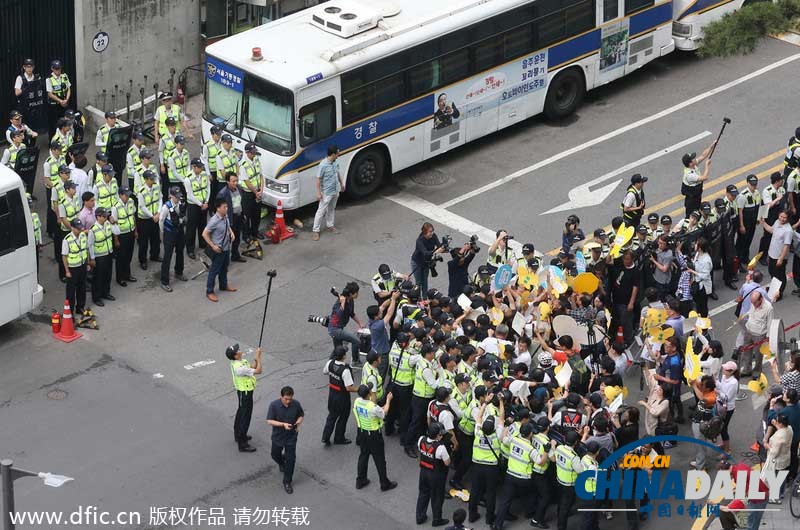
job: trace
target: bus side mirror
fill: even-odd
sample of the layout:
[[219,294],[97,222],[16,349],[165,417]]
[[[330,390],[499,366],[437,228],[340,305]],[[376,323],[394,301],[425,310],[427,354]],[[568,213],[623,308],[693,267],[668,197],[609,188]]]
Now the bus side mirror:
[[311,139],[315,138],[316,134],[316,129],[315,122],[312,117],[307,117],[302,120],[301,127],[301,133],[305,139]]

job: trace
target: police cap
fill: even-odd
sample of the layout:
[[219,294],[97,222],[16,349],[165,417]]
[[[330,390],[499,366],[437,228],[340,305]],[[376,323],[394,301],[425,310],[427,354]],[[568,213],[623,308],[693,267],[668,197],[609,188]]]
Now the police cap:
[[701,213],[699,211],[695,210],[690,213],[690,217],[694,217],[698,220],[702,217]]
[[98,151],[95,156],[96,160],[101,161],[108,161],[108,156],[105,152],[99,151]]
[[149,170],[146,170],[143,174],[143,178],[147,180],[156,180],[156,175],[153,171]]
[[131,191],[129,187],[124,186],[120,188],[119,187],[118,193],[121,195],[131,196]]
[[399,344],[407,344],[410,340],[408,333],[402,332],[401,332],[397,334],[396,338],[396,342]]
[[727,186],[726,191],[728,193],[729,193],[734,196],[738,195],[738,189],[735,185],[731,184]]
[[650,213],[647,218],[648,222],[651,223],[658,223],[659,221],[659,215],[656,213]]
[[586,448],[587,452],[591,454],[595,454],[599,451],[600,447],[597,441],[595,440],[591,440],[586,443]]
[[70,189],[76,189],[77,186],[76,185],[73,181],[69,180],[68,180],[64,182],[63,186],[65,190]]
[[484,421],[481,427],[482,432],[487,436],[494,434],[495,430],[495,421],[493,416],[488,416]]
[[205,166],[200,158],[193,158],[190,163],[191,166],[203,168]]
[[230,346],[226,348],[225,354],[228,359],[233,360],[236,354],[238,353],[239,349],[239,344],[237,343]]
[[109,212],[104,208],[100,207],[95,209],[95,216],[98,217],[109,217]]
[[222,128],[216,125],[215,125],[210,128],[210,134],[215,135],[220,135],[222,132]]
[[714,206],[718,209],[724,209],[725,207],[725,201],[722,197],[715,199],[715,201]]
[[145,136],[144,135],[141,131],[136,131],[132,133],[132,139],[135,140],[144,140]]
[[758,178],[757,176],[753,174],[749,174],[746,178],[747,182],[754,185],[758,182]]
[[22,114],[20,111],[16,110],[12,110],[9,115],[10,119],[22,118]]
[[179,199],[181,199],[183,196],[182,192],[180,187],[176,186],[173,186],[169,188],[169,194]]
[[233,140],[231,135],[226,133],[221,136],[221,141],[224,142],[232,142]]
[[140,159],[143,158],[151,159],[153,157],[153,153],[151,150],[143,148],[140,152],[139,155]]
[[711,205],[709,202],[705,201],[701,204],[701,209],[706,212],[710,212],[711,210]]
[[478,269],[478,274],[482,276],[486,276],[491,275],[491,269],[486,265],[481,265]]
[[568,429],[565,435],[565,441],[567,445],[574,446],[578,442],[579,436],[577,432],[573,429]]
[[455,384],[457,385],[463,383],[469,383],[470,379],[468,375],[464,373],[460,373],[455,376]]
[[162,100],[170,99],[173,97],[172,93],[167,91],[168,92],[162,92],[159,97],[159,100],[164,101]]
[[113,167],[109,164],[107,164],[102,166],[101,172],[104,174],[108,174],[115,175],[115,171]]
[[51,61],[50,65],[51,69],[61,69],[63,66],[61,61],[57,59],[55,59]]
[[255,143],[251,142],[248,142],[245,146],[244,150],[246,151],[244,152],[259,154],[259,152],[258,148]]
[[29,66],[27,65],[34,66],[34,62],[32,58],[27,58],[23,60],[23,66]]
[[543,432],[549,428],[550,426],[550,422],[548,418],[546,417],[541,417],[537,419],[536,424],[539,431],[539,432]]
[[81,230],[84,228],[84,224],[82,220],[80,218],[76,217],[70,221],[70,223],[71,227],[76,229]]
[[62,150],[62,146],[60,142],[55,139],[51,141],[49,146],[51,150]]
[[116,119],[117,117],[116,113],[113,111],[106,111],[104,115],[106,119]]
[[647,234],[649,231],[647,226],[645,225],[639,225],[637,229],[637,232],[641,234]]
[[175,126],[176,124],[176,120],[172,117],[168,117],[167,119],[166,117],[165,124],[167,126]]
[[671,225],[672,224],[672,220],[671,216],[667,215],[663,215],[660,221],[662,225],[667,224]]
[[682,162],[685,167],[689,167],[690,164],[694,161],[696,157],[696,152],[691,152],[693,153],[687,153],[682,156]]
[[534,431],[534,426],[529,423],[525,423],[520,426],[520,428],[519,432],[522,437],[527,437],[531,435]]
[[58,169],[58,173],[70,174],[71,172],[71,168],[65,164],[61,164]]
[[525,254],[529,254],[534,252],[535,248],[533,244],[531,243],[527,243],[522,246],[522,253]]
[[181,134],[177,134],[174,138],[174,142],[176,143],[183,144],[185,143],[185,137]]

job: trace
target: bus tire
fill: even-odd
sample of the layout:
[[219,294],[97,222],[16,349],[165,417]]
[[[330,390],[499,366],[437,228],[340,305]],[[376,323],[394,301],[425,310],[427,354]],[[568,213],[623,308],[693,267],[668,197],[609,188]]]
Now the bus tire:
[[368,196],[377,190],[382,184],[384,180],[387,167],[386,156],[383,149],[373,147],[361,151],[355,158],[351,164],[348,173],[346,195],[352,199],[361,199]]
[[570,68],[559,73],[551,83],[546,98],[543,111],[546,117],[551,120],[560,120],[572,114],[580,105],[585,94],[585,81],[581,70],[577,68]]

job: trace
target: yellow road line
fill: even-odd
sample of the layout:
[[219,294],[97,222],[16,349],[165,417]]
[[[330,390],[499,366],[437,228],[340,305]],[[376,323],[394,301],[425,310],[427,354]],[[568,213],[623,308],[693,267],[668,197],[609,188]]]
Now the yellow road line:
[[[728,172],[714,179],[710,180],[705,183],[704,187],[709,188],[725,182],[742,174],[747,173],[755,168],[760,166],[785,154],[785,149],[781,149],[765,156],[755,161]],[[647,209],[643,216],[644,220],[649,213],[657,212],[682,200],[683,195],[675,195]],[[710,195],[704,195],[704,200],[709,201],[722,196],[726,193],[724,188]],[[780,169],[784,166],[780,164],[774,167],[756,174],[760,178]],[[550,256],[554,256],[558,254],[562,247],[557,247],[546,252],[545,255]],[[680,208],[668,213],[672,217],[683,213],[684,208]],[[736,183],[737,188],[746,184],[746,180]],[[611,229],[611,225],[607,225],[602,229],[607,232]]]

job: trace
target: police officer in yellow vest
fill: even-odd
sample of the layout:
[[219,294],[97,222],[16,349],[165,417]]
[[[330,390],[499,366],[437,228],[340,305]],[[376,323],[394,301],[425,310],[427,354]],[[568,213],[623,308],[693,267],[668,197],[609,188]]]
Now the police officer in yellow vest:
[[382,407],[377,404],[378,398],[371,385],[361,384],[358,389],[358,398],[354,401],[353,412],[357,427],[357,440],[360,450],[357,467],[356,489],[361,489],[371,483],[367,476],[368,462],[371,454],[380,480],[381,491],[387,491],[393,489],[397,486],[397,482],[389,480],[387,475],[384,442],[382,435],[383,418],[387,415],[393,395],[389,393],[386,397],[386,402]]
[[434,421],[427,427],[427,436],[420,436],[414,445],[420,454],[420,470],[417,502],[416,507],[416,525],[424,524],[427,520],[427,507],[430,502],[433,518],[432,523],[433,527],[443,526],[450,521],[442,517],[442,507],[444,499],[446,481],[450,460],[448,449],[442,440],[445,430],[442,424]]
[[175,138],[178,134],[176,131],[176,121],[172,118],[166,119],[167,132],[159,136],[158,148],[159,156],[159,167],[161,179],[162,193],[166,194],[164,187],[168,181],[168,164],[173,152],[175,149]]
[[12,142],[3,154],[2,159],[0,163],[13,170],[15,167],[18,154],[20,150],[25,149],[25,144],[23,143],[24,137],[24,130],[16,130],[11,133]]
[[50,63],[51,71],[50,76],[46,78],[45,82],[48,101],[48,134],[52,135],[56,127],[58,120],[63,117],[69,102],[71,95],[71,84],[68,75],[62,71],[63,67],[61,60],[55,59]]
[[62,153],[66,153],[69,148],[74,144],[74,133],[72,127],[72,120],[62,117],[56,123],[56,130],[53,136],[53,141],[58,142],[62,148]]
[[383,406],[384,398],[384,381],[379,370],[379,366],[381,361],[381,355],[374,351],[370,351],[366,357],[366,361],[363,366],[362,371],[361,383],[364,385],[371,385],[372,390],[375,395],[375,400],[379,405]]
[[87,273],[91,268],[88,263],[88,240],[83,223],[77,216],[77,212],[70,222],[70,232],[66,235],[61,243],[61,257],[66,277],[66,298],[75,315],[81,315],[85,309],[86,295],[86,281]]
[[242,184],[242,208],[246,221],[242,229],[242,238],[244,242],[259,238],[263,239],[263,235],[259,234],[259,226],[261,218],[261,199],[264,182],[260,160],[260,154],[257,146],[250,141],[245,147],[245,154],[240,163],[239,179]]
[[[164,92],[159,97],[160,103],[154,115],[154,139],[157,144],[161,136],[167,133],[167,120],[171,119],[175,121],[176,131],[180,133],[182,124],[188,121],[185,115],[182,113],[181,108],[178,104],[173,103],[173,96],[171,92]],[[192,136],[189,132],[189,137],[192,138]]]
[[739,213],[739,221],[738,234],[736,242],[736,251],[740,261],[740,272],[747,272],[747,266],[750,260],[750,249],[758,221],[758,212],[762,202],[761,195],[757,188],[758,178],[755,174],[751,174],[746,177],[747,186],[738,195],[736,202]]
[[511,437],[507,468],[496,520],[495,528],[503,530],[505,518],[510,512],[511,504],[514,499],[522,497],[526,513],[531,511],[535,506],[535,497],[531,497],[531,478],[533,471],[533,465],[536,459],[536,452],[532,444],[532,439],[534,432],[534,427],[529,423],[520,425],[518,435]]
[[[584,471],[595,471],[595,477],[585,480],[585,488],[588,493],[595,494],[596,490],[596,475],[598,468],[598,463],[597,459],[600,449],[598,442],[594,440],[589,440],[586,444],[587,451],[581,459],[581,463]],[[598,518],[599,512],[595,510],[600,507],[600,503],[595,499],[584,501],[584,507],[590,510],[583,512],[583,528],[589,530],[596,530],[599,528],[598,523]]]
[[500,229],[496,233],[496,240],[490,246],[488,250],[487,265],[490,269],[492,273],[496,272],[499,267],[504,264],[512,265],[516,260],[514,251],[508,247],[509,240],[512,239],[505,230]]
[[435,389],[439,386],[434,365],[435,348],[430,342],[423,342],[419,354],[413,355],[409,361],[410,367],[414,369],[414,382],[412,390],[411,407],[411,418],[409,427],[403,440],[406,453],[409,457],[416,458],[416,443],[418,438],[424,430],[426,423],[427,407],[430,400],[434,397]]
[[239,176],[239,158],[236,151],[233,148],[233,140],[231,135],[226,133],[221,135],[221,148],[218,153],[216,165],[217,171],[218,192],[225,186],[227,181],[226,176],[228,173],[232,172]]
[[474,418],[476,423],[472,455],[472,479],[468,509],[470,522],[477,521],[480,517],[478,510],[478,503],[483,499],[486,505],[486,524],[492,526],[495,521],[496,486],[498,479],[500,451],[500,440],[503,435],[503,424],[502,419],[505,414],[503,399],[499,399],[499,416],[486,415],[488,403],[496,396],[487,393],[487,402],[482,403]]
[[630,183],[621,206],[623,218],[626,226],[638,227],[646,206],[645,195],[643,189],[644,184],[649,179],[636,172],[630,179]]
[[226,348],[225,356],[229,358],[234,387],[237,393],[238,405],[234,423],[234,437],[240,452],[253,452],[257,450],[248,443],[251,438],[248,434],[252,413],[253,403],[253,393],[256,386],[256,375],[262,374],[262,365],[261,358],[262,350],[259,346],[255,351],[255,357],[253,361],[249,361],[243,358],[243,353],[240,349],[238,343]]
[[145,148],[143,147],[139,153],[139,165],[135,166],[132,177],[133,181],[133,187],[129,188],[134,192],[132,198],[136,201],[138,207],[138,201],[136,192],[144,185],[144,180],[143,176],[146,171],[152,171],[156,176],[159,172],[157,167],[153,162],[155,154],[151,149]]
[[550,527],[544,522],[546,512],[554,492],[551,477],[550,463],[555,451],[548,435],[551,422],[545,416],[536,420],[536,434],[530,439],[536,453],[532,469],[531,482],[532,490],[537,500],[534,515],[529,524],[535,528],[546,529]]
[[556,475],[558,486],[557,530],[566,530],[568,517],[576,499],[576,495],[574,485],[578,474],[583,471],[582,463],[574,448],[580,438],[576,430],[568,429],[564,437],[564,443],[557,445],[555,440],[551,440],[551,445],[555,446],[555,450],[549,458],[556,463]]
[[410,418],[410,413],[412,394],[412,388],[414,381],[414,373],[409,363],[411,355],[407,350],[410,340],[409,334],[405,332],[399,332],[389,352],[389,372],[387,390],[393,394],[394,400],[385,419],[385,432],[388,437],[395,433],[395,421],[399,423],[399,434],[406,434]]
[[187,204],[187,218],[185,247],[188,257],[195,260],[195,237],[198,241],[198,245],[201,249],[205,248],[205,241],[202,237],[202,233],[206,226],[208,218],[208,209],[211,190],[211,183],[203,162],[200,158],[193,158],[190,163],[191,169],[187,177],[182,182],[186,190]]
[[204,143],[202,147],[201,156],[206,168],[207,173],[211,179],[211,196],[216,197],[217,192],[221,186],[224,186],[224,179],[219,179],[217,168],[217,158],[221,149],[221,138],[222,130],[219,126],[213,125],[210,130],[211,138]]
[[[59,170],[60,166],[65,164],[62,147],[60,143],[54,140],[50,145],[49,155],[43,165],[43,181],[45,186],[47,203],[50,205],[58,200],[57,196],[53,198],[52,193],[54,187],[61,183],[59,175]],[[48,234],[52,236],[57,227],[57,220],[53,208],[48,208],[46,229]]]
[[92,297],[94,304],[101,307],[105,305],[103,299],[114,301],[115,297],[110,292],[113,261],[113,235],[112,224],[109,220],[110,212],[101,206],[95,210],[96,221],[88,232],[88,247],[91,266],[94,270],[92,285]]
[[128,187],[121,187],[119,192],[117,201],[111,211],[111,219],[114,224],[114,249],[116,280],[120,286],[126,287],[128,282],[136,283],[137,279],[131,275],[130,264],[133,256],[135,241],[136,206],[134,201],[130,198],[132,193]]
[[125,169],[128,179],[127,185],[132,189],[136,189],[136,175],[138,171],[141,175],[141,151],[143,150],[144,136],[139,130],[132,133],[132,143],[129,147],[126,154],[126,164]]
[[[702,202],[703,183],[708,179],[710,170],[710,162],[708,155],[716,142],[713,143],[702,152],[699,158],[695,152],[683,154],[682,161],[684,168],[681,189],[681,194],[685,196],[684,204],[685,208],[685,218],[688,218],[692,211],[699,210]],[[698,173],[697,169],[700,163],[705,160],[706,164],[702,174]]]
[[96,198],[96,206],[109,210],[117,202],[119,186],[115,178],[115,170],[109,163],[102,167],[101,172],[102,178],[100,182],[97,182],[91,190]]
[[331,446],[330,438],[333,433],[334,439],[333,443],[339,445],[346,445],[353,442],[345,437],[346,425],[350,412],[350,393],[357,391],[353,379],[351,367],[345,363],[344,358],[347,352],[346,348],[342,346],[336,346],[333,351],[332,358],[326,362],[323,373],[329,376],[328,414],[322,435],[322,444],[327,447]]
[[104,114],[106,123],[101,127],[98,130],[95,141],[95,145],[104,153],[106,152],[106,147],[108,142],[110,130],[114,128],[118,128],[116,112],[109,111]]
[[460,490],[466,489],[462,482],[472,463],[472,453],[475,431],[475,421],[474,416],[485,399],[487,392],[486,386],[481,385],[472,390],[470,377],[464,373],[459,373],[456,377],[456,390],[453,395],[458,406],[463,413],[458,422],[455,433],[458,444],[458,452],[455,456],[456,464],[455,472],[450,482],[451,487]]
[[144,183],[138,192],[137,220],[136,224],[138,237],[138,259],[142,270],[147,270],[148,249],[150,261],[161,262],[160,253],[160,229],[159,224],[162,201],[161,189],[156,183],[157,176],[155,172],[148,170],[143,173]]
[[81,207],[80,199],[76,193],[76,186],[74,182],[67,180],[60,187],[64,190],[58,200],[57,213],[59,228],[55,231],[54,244],[55,258],[59,266],[59,277],[62,281],[66,282],[67,277],[66,272],[67,268],[64,264],[62,251],[63,247],[62,243],[65,238],[71,231],[71,221],[77,218]]
[[185,191],[183,181],[189,176],[190,170],[190,156],[189,152],[185,147],[185,137],[178,133],[174,138],[174,147],[167,161],[169,187],[173,187],[177,186],[185,196]]

